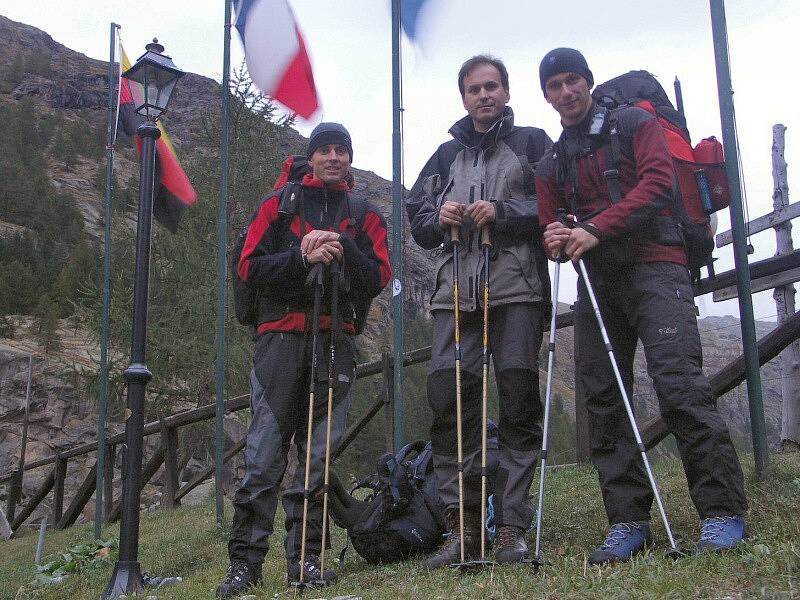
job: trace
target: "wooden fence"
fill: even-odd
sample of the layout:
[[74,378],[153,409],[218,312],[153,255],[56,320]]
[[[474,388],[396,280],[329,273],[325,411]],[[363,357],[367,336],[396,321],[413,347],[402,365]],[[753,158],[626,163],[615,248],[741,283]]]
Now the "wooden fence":
[[[75,446],[48,457],[33,461],[0,477],[0,482],[8,485],[9,513],[12,530],[17,531],[52,490],[53,496],[51,521],[58,530],[73,525],[95,491],[97,472],[94,465],[65,508],[65,480],[69,460],[97,451],[97,441]],[[214,418],[216,408],[213,404],[171,415],[144,425],[144,436],[158,435],[161,441],[142,468],[142,487],[151,480],[163,464],[164,470],[163,507],[176,507],[187,493],[214,474],[213,464],[194,475],[191,480],[179,487],[178,472],[178,428]],[[356,422],[349,427],[334,454],[334,461],[382,408],[387,418],[386,447],[393,448],[393,357],[385,352],[380,359],[356,366],[356,379],[380,375],[383,387]],[[790,344],[800,338],[800,313],[799,311],[758,342],[760,365],[772,359]],[[120,501],[114,502],[112,491],[113,473],[117,449],[123,445],[126,434],[122,432],[107,438],[104,480],[104,520],[113,522],[120,517]],[[717,397],[732,389],[745,379],[744,357],[739,357],[711,377],[712,390]],[[752,277],[769,276],[781,271],[800,267],[800,250],[751,264]],[[580,395],[576,392],[576,444],[578,460],[585,460],[588,456],[588,430],[585,403]],[[21,494],[23,473],[30,470],[50,466],[51,470],[35,493],[16,511]],[[647,448],[651,449],[669,434],[659,417],[642,424],[642,436]],[[699,282],[695,289],[696,296],[727,287],[735,278],[735,272],[729,271]],[[430,359],[431,347],[425,347],[405,353],[403,367],[424,363]],[[232,413],[249,407],[249,395],[243,395],[225,400],[225,413]],[[240,439],[225,452],[223,461],[227,462],[245,447],[245,439]],[[573,313],[558,314],[557,328],[573,326]]]

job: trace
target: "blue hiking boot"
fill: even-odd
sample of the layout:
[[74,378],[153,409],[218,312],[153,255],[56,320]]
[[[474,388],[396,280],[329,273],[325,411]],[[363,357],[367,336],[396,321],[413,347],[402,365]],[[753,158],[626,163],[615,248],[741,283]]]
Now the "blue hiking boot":
[[704,519],[701,522],[701,532],[697,547],[697,552],[706,551],[722,551],[732,549],[737,544],[742,541],[746,534],[744,519],[742,516],[718,516]]
[[620,523],[613,525],[608,532],[604,541],[588,558],[588,564],[599,566],[628,561],[634,553],[643,550],[652,543],[652,539],[649,522],[645,521],[636,522]]

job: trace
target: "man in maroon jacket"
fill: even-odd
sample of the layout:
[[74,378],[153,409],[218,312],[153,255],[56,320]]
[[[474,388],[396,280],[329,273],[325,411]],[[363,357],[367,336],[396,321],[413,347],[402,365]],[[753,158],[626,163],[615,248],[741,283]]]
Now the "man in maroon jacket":
[[[356,308],[378,295],[390,280],[386,224],[377,208],[363,200],[350,199],[352,144],[348,131],[338,123],[320,123],[311,133],[307,153],[310,170],[300,181],[296,215],[280,215],[282,187],[264,199],[250,224],[237,266],[238,277],[260,289],[253,366],[250,378],[252,416],[245,453],[246,472],[233,500],[234,511],[228,550],[231,564],[216,593],[219,598],[230,598],[261,582],[262,565],[272,533],[280,486],[287,464],[287,456],[293,437],[299,462],[292,482],[282,495],[285,514],[287,575],[289,582],[299,581],[310,371],[312,355],[311,317],[314,293],[305,283],[313,265],[341,261],[343,277],[350,285],[342,286],[337,299],[343,335],[337,336],[331,429],[331,451],[335,450],[344,433],[355,366]],[[327,412],[326,407],[331,318],[329,281],[326,277],[316,352],[315,406],[311,440],[311,490],[319,491],[323,478]],[[321,494],[314,493],[309,501],[303,581],[335,581],[334,572],[320,569],[322,510]]]
[[[540,65],[540,83],[546,99],[560,115],[564,130],[552,152],[538,164],[536,177],[539,217],[545,249],[551,259],[585,260],[627,391],[631,397],[636,340],[642,341],[647,364],[659,401],[662,418],[676,438],[692,498],[702,520],[698,549],[720,550],[732,547],[743,538],[746,505],[741,468],[726,425],[718,413],[708,381],[702,371],[702,352],[691,283],[680,230],[673,215],[674,196],[672,163],[660,125],[650,114],[634,106],[608,110],[596,104],[589,93],[594,80],[584,57],[576,49],[558,48],[546,54]],[[591,458],[597,470],[610,527],[606,540],[590,555],[589,564],[606,564],[625,560],[651,543],[649,520],[653,495],[583,281],[579,281],[575,309],[576,377],[585,391],[591,430]],[[562,208],[577,222],[569,228],[556,217]],[[615,142],[609,132],[613,123],[619,133]],[[613,151],[618,157],[616,169],[609,157]],[[616,151],[611,150],[611,142],[620,144]]]

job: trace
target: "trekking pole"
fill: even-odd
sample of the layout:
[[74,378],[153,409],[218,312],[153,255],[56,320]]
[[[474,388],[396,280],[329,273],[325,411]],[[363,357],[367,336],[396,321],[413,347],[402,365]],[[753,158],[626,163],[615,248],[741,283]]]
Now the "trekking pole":
[[455,361],[456,396],[457,459],[459,502],[460,563],[453,566],[457,568],[465,563],[464,505],[463,451],[461,379],[461,364],[459,309],[459,253],[460,245],[459,228],[454,225],[451,229],[451,242],[453,246],[453,288],[454,310],[454,339]]
[[616,379],[641,457],[668,537],[671,548],[670,554],[674,556],[682,555],[674,540],[664,507],[646,453],[646,449],[642,441],[623,380],[616,361],[612,346],[605,327],[596,297],[583,259],[578,259],[578,265],[585,284],[597,321]]
[[490,357],[488,335],[489,311],[490,254],[491,244],[491,233],[487,224],[481,230],[480,243],[483,251],[484,265],[483,323],[483,338],[482,359],[483,363],[482,384],[482,409],[481,468],[481,519],[480,523],[481,543],[480,560],[476,566],[482,567],[494,565],[494,561],[486,561],[486,529],[485,524],[487,508],[487,453],[488,397],[488,370]]
[[[541,555],[541,535],[546,463],[548,447],[549,420],[555,353],[555,338],[558,303],[559,283],[561,260],[561,251],[555,256],[555,267],[553,281],[551,318],[548,346],[548,362],[543,424],[543,433],[541,455],[540,477],[538,499],[538,505],[536,515],[536,539],[534,557],[531,563],[538,567],[544,565]],[[567,212],[560,208],[558,212],[559,219],[563,222]]]
[[306,442],[305,470],[301,544],[299,581],[292,583],[296,590],[302,591],[308,585],[304,580],[304,571],[308,514],[311,454],[314,402],[317,359],[317,349],[322,293],[324,265],[318,262],[313,268],[306,282],[312,282],[314,286],[314,297],[312,319],[312,354],[309,384],[309,395]]
[[325,453],[324,458],[323,509],[322,518],[322,541],[320,555],[320,571],[322,579],[321,584],[325,584],[324,576],[326,547],[327,539],[328,496],[330,465],[331,435],[334,385],[336,380],[335,357],[335,349],[341,323],[339,318],[338,301],[340,278],[341,273],[339,262],[335,260],[330,264],[331,282],[331,300],[330,349],[328,371],[328,386]]

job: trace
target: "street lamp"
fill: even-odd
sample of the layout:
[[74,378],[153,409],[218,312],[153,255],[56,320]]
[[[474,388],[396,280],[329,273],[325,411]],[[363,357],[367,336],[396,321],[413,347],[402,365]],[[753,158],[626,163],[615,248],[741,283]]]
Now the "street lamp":
[[143,591],[144,584],[138,560],[139,514],[144,417],[145,388],[153,376],[145,364],[146,333],[155,165],[155,143],[161,135],[155,121],[165,112],[177,80],[185,74],[176,67],[170,58],[162,54],[164,48],[155,38],[152,43],[146,45],[146,52],[122,76],[129,80],[136,111],[146,119],[136,129],[141,141],[141,148],[134,284],[134,303],[132,324],[131,363],[124,373],[127,384],[127,400],[128,416],[125,427],[126,445],[123,457],[123,480],[119,554],[110,582],[101,596],[101,600]]

